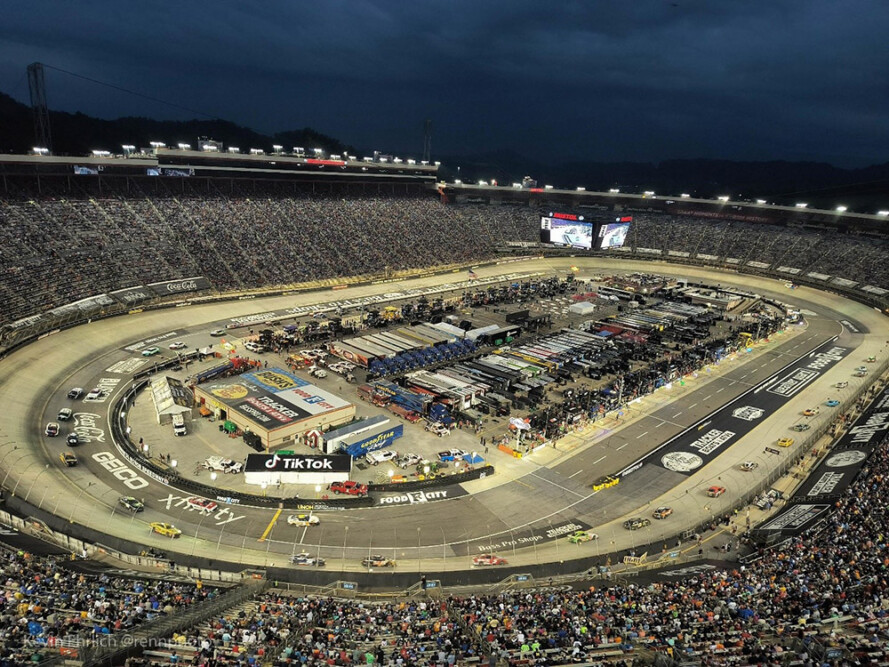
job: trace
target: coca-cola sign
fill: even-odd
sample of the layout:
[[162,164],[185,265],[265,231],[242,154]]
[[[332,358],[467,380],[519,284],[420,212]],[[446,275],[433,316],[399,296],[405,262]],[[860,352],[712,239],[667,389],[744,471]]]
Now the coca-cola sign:
[[211,288],[210,281],[203,277],[194,277],[190,278],[152,283],[148,286],[153,292],[159,296],[164,296],[205,290]]

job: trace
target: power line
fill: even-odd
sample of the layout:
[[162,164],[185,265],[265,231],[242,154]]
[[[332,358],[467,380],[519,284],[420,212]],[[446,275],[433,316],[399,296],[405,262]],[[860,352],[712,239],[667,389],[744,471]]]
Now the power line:
[[50,69],[106,87],[165,105],[171,107],[216,120],[224,120],[215,115],[187,107],[128,89],[69,71],[61,68],[43,63],[43,67]]

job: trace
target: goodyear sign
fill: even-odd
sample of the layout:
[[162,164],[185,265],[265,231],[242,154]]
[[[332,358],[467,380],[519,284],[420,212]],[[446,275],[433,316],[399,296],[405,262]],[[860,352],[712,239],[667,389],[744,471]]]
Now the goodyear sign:
[[400,438],[403,434],[403,424],[397,424],[373,435],[367,436],[359,440],[348,444],[344,444],[344,452],[355,458],[366,455],[368,452],[384,448],[392,444],[395,439]]

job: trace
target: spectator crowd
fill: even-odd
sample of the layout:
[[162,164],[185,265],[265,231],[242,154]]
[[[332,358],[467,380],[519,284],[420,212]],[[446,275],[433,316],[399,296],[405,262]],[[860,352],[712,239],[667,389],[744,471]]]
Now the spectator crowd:
[[889,657],[889,556],[884,522],[889,508],[889,438],[877,447],[863,472],[838,502],[828,524],[734,569],[700,568],[694,575],[678,580],[663,578],[648,584],[611,580],[572,590],[549,585],[526,591],[376,602],[306,596],[288,597],[276,590],[168,641],[165,650],[148,652],[130,665],[169,665],[171,652],[193,665],[394,665],[468,665],[650,664],[659,653],[667,663],[688,661],[705,665],[823,665],[884,664]]
[[[539,212],[528,207],[441,203],[436,195],[418,188],[398,194],[366,191],[353,185],[329,185],[320,193],[301,183],[226,179],[104,179],[99,192],[91,181],[41,179],[38,192],[33,182],[8,180],[0,202],[0,325],[102,293],[152,282],[205,275],[218,290],[234,290],[481,261],[494,257],[507,242],[537,242],[539,234]],[[691,259],[709,257],[800,268],[876,286],[889,285],[889,266],[884,260],[887,240],[835,232],[697,217],[635,213],[626,244],[636,253],[639,248],[686,253]]]
[[183,608],[215,597],[220,589],[197,582],[181,582],[150,578],[141,579],[103,574],[87,574],[68,567],[69,561],[51,557],[36,556],[26,552],[4,551],[0,553],[0,575],[3,585],[0,601],[0,665],[21,665],[47,650],[71,643],[89,642],[103,635],[131,632],[138,626],[161,616],[172,614]]

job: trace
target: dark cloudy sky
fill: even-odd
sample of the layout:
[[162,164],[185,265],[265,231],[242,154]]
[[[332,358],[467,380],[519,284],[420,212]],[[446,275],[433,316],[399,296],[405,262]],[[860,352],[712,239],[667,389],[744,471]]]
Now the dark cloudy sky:
[[[29,0],[6,4],[0,24],[0,90],[27,101],[26,65],[38,61],[128,88],[268,132],[309,126],[366,150],[378,149],[406,156],[422,152],[423,119],[433,119],[433,152],[439,155],[510,149],[548,161],[567,159],[652,160],[687,157],[820,160],[848,167],[889,161],[889,0],[509,0],[273,0],[196,2]],[[46,73],[50,108],[107,117],[133,114],[180,120],[195,115],[149,102],[50,70]]]

